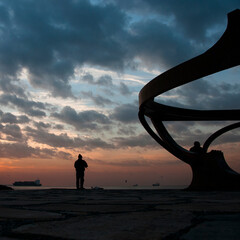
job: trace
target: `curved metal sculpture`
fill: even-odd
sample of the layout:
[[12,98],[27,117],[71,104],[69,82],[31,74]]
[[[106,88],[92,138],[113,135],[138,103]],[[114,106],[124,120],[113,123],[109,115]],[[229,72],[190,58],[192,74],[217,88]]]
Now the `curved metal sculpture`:
[[[229,190],[240,189],[240,175],[231,169],[227,164],[221,151],[215,151],[207,152],[208,148],[212,141],[222,134],[235,128],[240,127],[240,122],[232,124],[219,130],[210,136],[203,145],[204,152],[200,153],[196,153],[183,148],[174,141],[163,124],[163,121],[202,121],[225,120],[240,120],[240,110],[202,110],[186,109],[168,106],[155,102],[153,98],[167,91],[182,85],[217,72],[234,67],[240,64],[240,10],[238,9],[228,14],[228,25],[225,32],[215,45],[204,53],[181,64],[159,75],[143,87],[139,94],[139,118],[142,124],[149,134],[163,147],[172,154],[178,158],[191,166],[193,173],[192,181],[188,189],[193,190]],[[158,134],[153,131],[147,122],[145,116],[150,118]]]

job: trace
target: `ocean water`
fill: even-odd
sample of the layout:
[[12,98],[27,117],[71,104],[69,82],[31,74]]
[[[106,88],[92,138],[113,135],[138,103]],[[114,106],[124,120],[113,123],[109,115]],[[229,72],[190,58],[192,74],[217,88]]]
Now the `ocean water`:
[[[159,186],[97,186],[108,190],[122,190],[120,189],[127,190],[144,190],[142,189],[151,190],[170,189],[184,189],[188,186],[178,185],[161,185]],[[11,187],[15,190],[39,190],[56,189],[76,189],[76,187],[74,186],[17,186],[7,185]],[[91,187],[86,186],[85,188],[87,189],[91,189]],[[95,187],[94,185],[93,187]]]

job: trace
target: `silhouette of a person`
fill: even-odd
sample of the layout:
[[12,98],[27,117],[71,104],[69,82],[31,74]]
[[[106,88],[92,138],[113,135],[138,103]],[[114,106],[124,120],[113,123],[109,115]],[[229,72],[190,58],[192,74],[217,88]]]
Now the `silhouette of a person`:
[[196,141],[194,142],[194,146],[190,148],[190,151],[197,153],[203,153],[204,152],[202,146],[201,148],[200,142]]
[[[80,153],[78,156],[78,159],[75,161],[74,166],[76,170],[76,188],[79,189],[85,189],[83,188],[84,182],[84,178],[85,168],[89,167],[88,166],[87,162],[86,161],[82,159],[82,155]],[[80,183],[80,188],[79,185],[79,181]]]

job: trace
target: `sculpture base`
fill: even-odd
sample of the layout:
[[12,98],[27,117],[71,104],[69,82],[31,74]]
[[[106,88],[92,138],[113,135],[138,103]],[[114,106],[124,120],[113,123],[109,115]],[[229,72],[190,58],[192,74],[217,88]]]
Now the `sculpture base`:
[[223,153],[220,151],[211,151],[211,152],[200,156],[196,161],[191,164],[193,175],[192,181],[190,185],[186,190],[225,190],[223,191],[230,190],[240,190],[240,174],[239,174],[231,169],[226,162]]

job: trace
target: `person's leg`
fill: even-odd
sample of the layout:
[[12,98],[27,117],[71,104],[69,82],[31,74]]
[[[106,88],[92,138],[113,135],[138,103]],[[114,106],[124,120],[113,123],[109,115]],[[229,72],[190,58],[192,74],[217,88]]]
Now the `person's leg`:
[[81,189],[83,189],[84,181],[84,175],[83,173],[80,177],[81,187]]
[[79,181],[80,177],[78,173],[76,171],[76,188],[79,189]]

